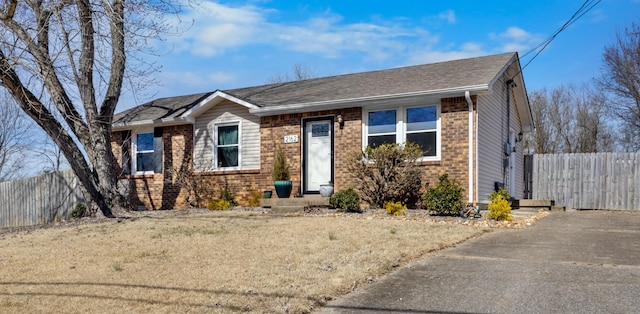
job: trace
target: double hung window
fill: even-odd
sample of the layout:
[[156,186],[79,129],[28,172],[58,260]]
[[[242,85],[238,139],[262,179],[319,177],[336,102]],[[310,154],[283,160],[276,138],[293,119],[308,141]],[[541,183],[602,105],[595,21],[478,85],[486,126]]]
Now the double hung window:
[[214,145],[215,153],[215,164],[218,169],[225,168],[238,168],[240,164],[240,132],[239,123],[227,123],[223,124],[215,124],[215,141]]
[[153,173],[154,169],[154,132],[142,132],[134,134],[133,139],[133,148],[134,154],[133,163],[133,173],[140,174]]
[[429,105],[427,106],[403,106],[392,108],[386,108],[379,110],[372,110],[365,112],[365,127],[364,129],[366,133],[364,147],[368,146],[375,147],[385,143],[394,143],[403,144],[407,142],[411,142],[419,145],[423,152],[423,160],[438,160],[440,157],[440,140],[439,105]]

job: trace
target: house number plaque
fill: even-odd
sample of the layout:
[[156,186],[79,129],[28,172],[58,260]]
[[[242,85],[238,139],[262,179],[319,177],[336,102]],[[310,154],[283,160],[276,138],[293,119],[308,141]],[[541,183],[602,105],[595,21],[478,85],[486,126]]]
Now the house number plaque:
[[299,135],[285,135],[284,138],[284,143],[297,143],[299,141],[298,136]]

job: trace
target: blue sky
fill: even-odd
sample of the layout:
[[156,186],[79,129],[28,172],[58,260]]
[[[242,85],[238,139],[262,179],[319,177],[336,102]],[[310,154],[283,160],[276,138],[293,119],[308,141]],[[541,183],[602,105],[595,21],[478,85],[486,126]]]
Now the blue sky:
[[[127,95],[117,109],[123,110],[154,98],[266,84],[271,77],[280,73],[290,73],[294,64],[301,64],[313,70],[315,76],[327,76],[450,60],[518,50],[521,56],[540,43],[561,27],[582,4],[583,0],[567,1],[423,1],[407,0],[385,1],[256,1],[204,1],[199,7],[188,10],[182,15],[182,21],[194,21],[189,30],[158,44],[157,49],[161,56],[149,60],[158,62],[163,69],[155,76],[162,84],[151,89],[134,101]],[[570,83],[586,82],[599,73],[603,48],[614,41],[616,31],[640,20],[640,0],[604,0],[562,33],[523,71],[528,91]],[[529,61],[532,54],[522,58],[522,65]]]

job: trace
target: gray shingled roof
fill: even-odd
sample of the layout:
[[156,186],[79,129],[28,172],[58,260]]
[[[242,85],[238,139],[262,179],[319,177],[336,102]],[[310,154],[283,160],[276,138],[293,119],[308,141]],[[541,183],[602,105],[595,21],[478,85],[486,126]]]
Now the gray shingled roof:
[[387,95],[436,90],[479,85],[488,85],[513,57],[515,53],[505,53],[497,55],[406,67],[305,80],[228,90],[224,92],[259,106],[296,104]]
[[145,121],[165,119],[175,118],[180,116],[197,104],[203,99],[212,94],[214,92],[202,93],[182,96],[162,98],[157,99],[127,110],[114,115],[113,124],[125,124],[138,121]]
[[[429,64],[412,66],[305,80],[226,90],[222,92],[261,107],[277,106],[352,99],[419,92],[443,90],[482,85],[488,86],[514,57],[514,52],[495,55]],[[157,99],[115,115],[113,123],[122,125],[145,121],[154,121],[167,118],[176,118],[214,92]]]

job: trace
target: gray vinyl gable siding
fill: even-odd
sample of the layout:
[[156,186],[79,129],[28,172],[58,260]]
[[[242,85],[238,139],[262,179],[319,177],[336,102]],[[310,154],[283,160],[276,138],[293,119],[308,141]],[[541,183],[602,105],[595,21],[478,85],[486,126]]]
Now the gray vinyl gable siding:
[[246,107],[227,100],[224,100],[200,115],[195,119],[194,130],[194,168],[198,171],[210,171],[215,170],[213,166],[214,157],[214,125],[220,123],[239,122],[241,136],[240,141],[241,156],[239,170],[251,170],[260,169],[260,118],[250,113]]

